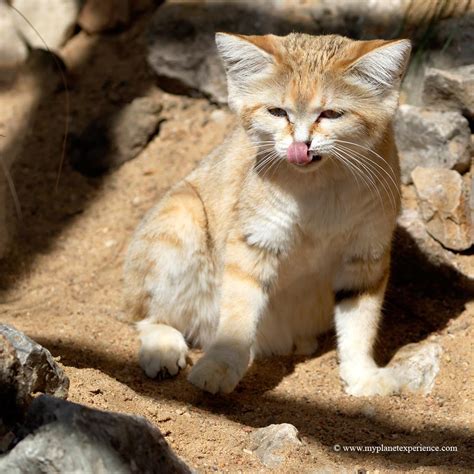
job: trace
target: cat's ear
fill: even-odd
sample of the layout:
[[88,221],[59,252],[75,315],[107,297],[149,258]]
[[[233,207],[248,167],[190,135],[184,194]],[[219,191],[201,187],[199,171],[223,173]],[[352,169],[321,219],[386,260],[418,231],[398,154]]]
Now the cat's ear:
[[216,43],[218,51],[222,59],[228,78],[229,86],[244,91],[251,81],[263,76],[272,72],[272,67],[275,63],[275,40],[273,35],[257,36],[250,36],[222,33],[216,33]]
[[405,40],[386,41],[378,40],[360,42],[357,53],[358,57],[349,66],[346,71],[353,79],[364,84],[373,90],[381,92],[398,87],[405,72],[409,61],[411,49],[411,41]]

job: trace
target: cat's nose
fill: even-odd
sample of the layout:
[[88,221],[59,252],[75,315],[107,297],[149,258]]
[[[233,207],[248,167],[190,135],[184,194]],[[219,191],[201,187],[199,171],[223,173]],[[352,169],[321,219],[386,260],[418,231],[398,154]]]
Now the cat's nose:
[[305,143],[309,151],[311,144],[311,140],[303,142]]

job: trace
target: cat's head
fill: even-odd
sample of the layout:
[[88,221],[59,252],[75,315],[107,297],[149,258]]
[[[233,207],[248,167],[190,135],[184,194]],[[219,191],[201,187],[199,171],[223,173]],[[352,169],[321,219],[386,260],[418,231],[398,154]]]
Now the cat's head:
[[371,148],[382,137],[390,123],[397,106],[400,84],[408,63],[411,47],[409,40],[386,41],[382,40],[356,41],[336,35],[316,36],[295,33],[282,37],[272,35],[258,36],[248,36],[218,33],[215,39],[226,71],[230,106],[238,115],[254,142],[276,159],[285,159],[304,172],[315,169],[335,153],[347,159],[347,142],[357,143],[361,147]]

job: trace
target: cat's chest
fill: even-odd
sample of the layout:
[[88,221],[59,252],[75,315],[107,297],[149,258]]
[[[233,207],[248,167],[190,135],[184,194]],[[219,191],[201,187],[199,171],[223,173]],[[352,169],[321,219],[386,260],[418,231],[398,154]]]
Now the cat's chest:
[[299,212],[298,207],[294,201],[272,197],[272,199],[263,200],[249,210],[246,210],[242,219],[243,232],[248,243],[277,253],[286,252],[290,246],[295,237],[295,233],[299,220]]
[[316,195],[299,198],[289,196],[263,200],[248,213],[243,220],[243,226],[244,234],[248,243],[272,250],[285,253],[303,240],[318,244],[326,243],[330,241],[337,242],[346,235],[366,217],[367,211],[361,206],[362,202],[351,202],[332,194],[320,196]]

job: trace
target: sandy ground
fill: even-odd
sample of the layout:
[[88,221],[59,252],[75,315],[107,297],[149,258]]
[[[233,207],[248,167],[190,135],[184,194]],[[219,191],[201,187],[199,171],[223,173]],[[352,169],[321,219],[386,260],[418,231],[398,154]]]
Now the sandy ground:
[[[202,157],[223,139],[232,125],[232,116],[203,100],[169,95],[160,90],[146,67],[138,24],[126,32],[93,39],[79,33],[62,51],[71,72],[69,77],[71,129],[77,130],[112,104],[126,103],[137,96],[148,95],[163,104],[163,120],[158,134],[137,158],[102,178],[85,178],[64,165],[57,192],[54,187],[60,157],[66,93],[61,89],[42,96],[25,133],[22,157],[13,172],[24,214],[11,255],[0,264],[0,320],[22,330],[49,349],[64,367],[71,382],[69,400],[99,408],[144,416],[160,429],[174,450],[188,463],[201,472],[473,472],[472,416],[473,412],[472,317],[474,306],[463,286],[463,278],[453,267],[432,265],[403,230],[397,236],[392,283],[389,290],[378,351],[381,360],[386,360],[399,346],[432,338],[443,347],[440,373],[430,395],[407,395],[392,397],[354,398],[344,394],[338,377],[334,338],[331,334],[323,338],[320,352],[313,358],[273,358],[255,364],[231,396],[213,396],[198,391],[186,381],[187,369],[173,380],[158,381],[147,379],[137,364],[137,339],[133,328],[117,320],[121,309],[122,267],[126,245],[142,216],[174,182],[189,172]],[[258,427],[286,422],[297,426],[304,444],[288,452],[279,469],[266,469],[249,449],[249,435]],[[344,446],[382,445],[435,446],[440,452],[345,452]],[[454,259],[457,265],[472,271],[472,256],[462,254]],[[14,88],[0,90],[0,101],[7,107],[16,93]],[[456,452],[441,452],[443,446],[455,446]],[[406,190],[407,205],[412,205],[410,190]]]

